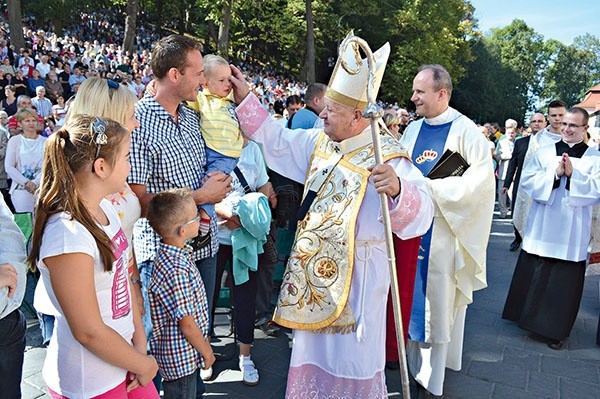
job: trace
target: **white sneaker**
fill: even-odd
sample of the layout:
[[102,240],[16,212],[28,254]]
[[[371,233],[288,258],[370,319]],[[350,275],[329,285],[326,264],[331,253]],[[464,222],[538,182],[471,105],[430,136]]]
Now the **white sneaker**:
[[239,356],[239,366],[242,373],[243,379],[243,383],[249,386],[256,386],[259,382],[259,374],[250,356]]
[[208,381],[212,378],[213,370],[211,366],[209,369],[201,369],[200,372],[201,379],[204,381]]

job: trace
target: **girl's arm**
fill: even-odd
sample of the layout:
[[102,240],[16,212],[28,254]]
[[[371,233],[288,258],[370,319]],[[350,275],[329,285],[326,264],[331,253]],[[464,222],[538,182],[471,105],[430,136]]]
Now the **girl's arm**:
[[133,301],[132,302],[133,317],[134,327],[134,334],[132,338],[132,342],[135,349],[139,352],[143,354],[147,354],[147,341],[142,321],[140,309],[137,302],[138,300],[137,295],[138,295],[135,291],[135,287],[138,286],[139,288],[139,284],[134,284],[130,281],[129,283]]
[[82,253],[71,253],[49,257],[43,259],[49,270],[52,288],[64,314],[74,338],[84,347],[108,363],[136,374],[137,378],[142,385],[149,383],[156,374],[158,367],[154,358],[138,352],[115,331],[104,323],[101,317],[97,300],[94,282],[94,266],[92,257]]

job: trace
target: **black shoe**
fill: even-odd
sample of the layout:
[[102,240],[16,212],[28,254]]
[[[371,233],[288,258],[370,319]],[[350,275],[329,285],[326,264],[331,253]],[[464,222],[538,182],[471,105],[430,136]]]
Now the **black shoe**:
[[554,350],[560,350],[563,348],[564,344],[564,340],[556,340],[552,341],[547,344],[549,348],[553,349]]
[[385,367],[390,370],[395,370],[399,369],[400,365],[399,366],[399,361],[386,361]]
[[522,242],[515,240],[510,244],[510,252],[514,252],[518,250],[520,247]]

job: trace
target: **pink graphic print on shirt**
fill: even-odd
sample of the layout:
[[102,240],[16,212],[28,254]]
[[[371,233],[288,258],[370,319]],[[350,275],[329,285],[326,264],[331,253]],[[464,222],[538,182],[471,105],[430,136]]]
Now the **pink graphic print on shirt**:
[[112,314],[113,319],[118,319],[124,317],[130,313],[130,297],[128,288],[128,284],[126,272],[126,257],[128,246],[127,239],[122,229],[119,229],[116,235],[112,238],[113,244],[113,252],[115,259],[113,266],[114,274],[112,288]]

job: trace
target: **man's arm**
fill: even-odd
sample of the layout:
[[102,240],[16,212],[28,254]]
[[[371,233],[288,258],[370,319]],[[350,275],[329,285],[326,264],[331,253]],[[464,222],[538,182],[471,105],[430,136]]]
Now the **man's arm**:
[[[210,173],[200,188],[192,192],[192,195],[197,205],[209,203],[213,204],[221,201],[231,189],[231,177],[219,171],[215,171]],[[148,206],[155,194],[147,192],[147,186],[139,184],[130,184],[130,187],[138,198],[141,206],[141,216],[146,217]]]

